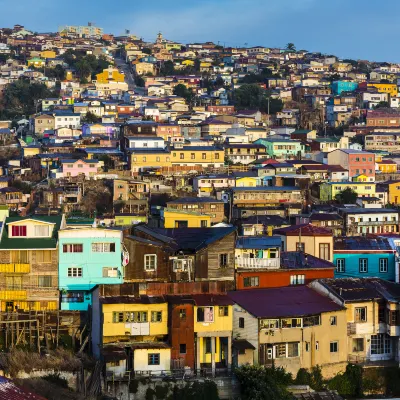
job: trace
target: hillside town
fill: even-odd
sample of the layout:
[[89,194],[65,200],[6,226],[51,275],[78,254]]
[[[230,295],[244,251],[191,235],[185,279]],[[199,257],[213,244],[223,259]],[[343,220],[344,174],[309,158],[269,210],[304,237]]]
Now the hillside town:
[[[349,59],[298,49],[294,42],[282,47],[228,47],[220,43],[180,43],[168,39],[160,32],[152,43],[127,31],[117,37],[90,23],[86,26],[60,26],[56,33],[36,33],[21,25],[0,29],[0,368],[4,373],[0,384],[18,393],[23,373],[52,369],[47,388],[61,380],[72,380],[76,397],[58,392],[57,399],[263,399],[337,399],[367,395],[400,395],[400,64]],[[274,396],[255,397],[266,388],[253,388],[246,379],[252,372],[261,382],[284,381]],[[29,390],[15,399],[53,399],[30,382]],[[210,393],[205,397],[195,397],[197,392]]]

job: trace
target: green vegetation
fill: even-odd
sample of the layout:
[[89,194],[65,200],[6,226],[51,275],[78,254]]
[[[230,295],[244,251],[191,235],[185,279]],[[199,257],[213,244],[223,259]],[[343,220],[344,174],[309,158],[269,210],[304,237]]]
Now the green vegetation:
[[70,50],[69,48],[62,56],[65,62],[72,68],[75,68],[82,83],[87,83],[89,79],[94,79],[96,74],[101,73],[105,69],[111,64],[105,56],[101,56],[97,57],[93,55],[87,55],[83,52]]
[[101,122],[101,117],[99,117],[95,114],[89,111],[88,111],[84,117],[82,119],[82,123],[86,123],[91,124],[99,122]]
[[358,196],[357,192],[350,188],[347,188],[336,194],[335,199],[338,203],[343,204],[355,204]]
[[11,83],[5,87],[3,97],[0,102],[0,119],[18,118],[24,115],[28,117],[36,112],[37,107],[39,100],[51,97],[58,97],[58,93],[49,89],[46,85],[34,82],[32,84],[28,79],[20,78],[18,81]]
[[283,107],[283,102],[279,99],[275,99],[270,97],[270,93],[256,84],[242,84],[239,88],[234,90],[233,97],[234,102],[237,110],[250,109],[254,109],[262,111],[260,112],[268,113],[268,101],[269,103],[269,110],[270,114],[275,114],[281,111]]
[[178,85],[174,87],[173,94],[180,97],[183,97],[188,104],[191,104],[194,99],[195,95],[192,90],[187,88],[186,86],[182,84],[178,84]]
[[273,366],[269,368],[258,366],[243,366],[235,370],[235,373],[241,386],[241,400],[283,400],[292,398],[291,394],[287,391],[287,386],[292,383],[292,375],[288,373],[282,368],[278,368]]

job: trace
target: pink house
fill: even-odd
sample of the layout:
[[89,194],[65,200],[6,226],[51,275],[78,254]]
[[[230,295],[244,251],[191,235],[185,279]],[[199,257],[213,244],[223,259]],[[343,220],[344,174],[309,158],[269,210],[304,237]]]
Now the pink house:
[[98,160],[89,160],[81,159],[77,160],[71,159],[67,159],[65,160],[61,160],[63,177],[75,177],[83,174],[87,177],[95,176],[98,172],[99,164]]

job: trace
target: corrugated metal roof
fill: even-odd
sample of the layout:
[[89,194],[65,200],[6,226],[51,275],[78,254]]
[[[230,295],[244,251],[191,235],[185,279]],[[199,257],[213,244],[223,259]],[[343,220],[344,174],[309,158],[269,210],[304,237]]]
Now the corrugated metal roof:
[[273,237],[275,236],[243,236],[237,238],[236,244],[236,248],[241,249],[264,249],[280,247],[281,245],[281,239],[279,236]]
[[0,376],[0,400],[46,400],[46,398],[35,394],[17,386],[10,380]]

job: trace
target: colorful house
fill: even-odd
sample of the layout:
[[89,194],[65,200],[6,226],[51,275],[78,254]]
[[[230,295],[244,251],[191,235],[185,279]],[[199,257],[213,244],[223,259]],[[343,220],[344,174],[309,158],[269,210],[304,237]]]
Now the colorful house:
[[63,177],[75,177],[83,174],[86,177],[91,177],[95,176],[98,172],[99,164],[99,160],[92,160],[78,159],[80,160],[72,159],[62,159],[61,162],[61,166]]
[[95,288],[93,293],[92,324],[92,345],[94,356],[104,361],[107,373],[112,378],[126,376],[126,372],[161,374],[171,369],[171,347],[167,344],[168,326],[168,305],[163,296],[119,296],[101,297],[102,287]]
[[394,161],[389,159],[385,159],[376,163],[379,171],[383,173],[397,173],[397,163]]
[[212,214],[204,214],[199,211],[187,210],[178,210],[171,208],[164,208],[161,212],[161,217],[164,223],[164,228],[203,228],[211,226],[211,222]]
[[57,310],[59,304],[58,281],[58,230],[65,227],[65,220],[63,216],[34,216],[32,217],[7,217],[3,224],[0,245],[0,305],[1,311],[32,310]]
[[374,277],[381,278],[386,280],[395,281],[396,277],[396,269],[398,269],[398,263],[395,258],[396,251],[392,248],[387,238],[347,237],[335,238],[334,245],[334,263],[336,267],[335,277],[340,278],[363,278]]
[[41,68],[42,68],[45,66],[46,62],[44,59],[38,57],[34,57],[30,59],[27,62],[28,67]]
[[121,74],[118,69],[111,66],[107,67],[109,68],[102,70],[104,71],[96,75],[96,79],[97,83],[102,83],[117,82],[121,82],[121,83],[125,81],[125,76],[122,72]]
[[266,148],[266,152],[269,156],[274,158],[281,159],[296,158],[301,155],[304,155],[304,146],[299,140],[275,138],[271,137],[271,138],[262,139],[258,139],[254,144],[263,144]]
[[358,83],[354,81],[348,80],[342,80],[338,81],[334,81],[331,86],[334,95],[339,95],[343,92],[351,92],[355,91],[358,87]]
[[59,288],[61,292],[61,310],[75,310],[86,311],[92,300],[91,292],[94,287],[99,284],[120,284],[123,282],[124,272],[122,263],[123,257],[122,232],[118,230],[95,228],[83,228],[79,229],[67,229],[59,231]]
[[375,197],[376,189],[376,184],[373,182],[325,182],[320,185],[320,201],[329,201],[334,200],[337,194],[346,189],[349,188],[353,190],[357,193],[359,197]]

